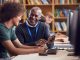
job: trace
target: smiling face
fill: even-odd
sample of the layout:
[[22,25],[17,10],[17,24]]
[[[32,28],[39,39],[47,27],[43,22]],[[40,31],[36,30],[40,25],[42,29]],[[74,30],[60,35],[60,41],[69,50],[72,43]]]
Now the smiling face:
[[30,15],[28,22],[30,25],[35,26],[37,24],[39,16],[38,18],[38,16],[37,12],[32,12]]
[[47,12],[45,16],[46,23],[50,24],[53,20],[53,16],[51,12]]
[[38,22],[41,16],[41,11],[37,8],[36,8],[32,10],[31,11],[29,15],[28,22],[31,26],[35,26]]
[[48,16],[45,16],[46,22],[46,23],[50,24],[52,21],[53,20],[52,17]]

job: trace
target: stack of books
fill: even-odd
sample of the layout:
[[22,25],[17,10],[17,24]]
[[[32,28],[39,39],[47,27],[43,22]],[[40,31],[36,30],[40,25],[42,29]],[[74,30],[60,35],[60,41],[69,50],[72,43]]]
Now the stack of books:
[[[65,49],[65,50],[69,49],[73,49],[73,47],[70,43],[68,39],[68,37],[59,37],[55,38],[55,40],[53,49],[56,48],[61,50]],[[62,40],[64,41],[59,41]]]
[[64,50],[65,48],[65,50],[69,49],[73,49],[73,46],[69,43],[54,43],[54,47],[52,48],[56,48],[60,50]]

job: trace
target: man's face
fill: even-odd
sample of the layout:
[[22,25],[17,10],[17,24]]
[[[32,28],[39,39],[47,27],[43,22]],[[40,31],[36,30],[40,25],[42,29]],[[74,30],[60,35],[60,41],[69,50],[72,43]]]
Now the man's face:
[[39,15],[37,11],[32,11],[29,17],[28,23],[33,26],[35,26],[39,20]]

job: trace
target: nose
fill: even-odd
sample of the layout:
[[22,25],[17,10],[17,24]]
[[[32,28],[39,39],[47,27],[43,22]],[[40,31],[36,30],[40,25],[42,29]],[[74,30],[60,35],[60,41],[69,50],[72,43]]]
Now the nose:
[[21,18],[18,19],[21,20]]
[[31,18],[35,19],[37,17],[34,16]]
[[22,19],[18,20],[21,21],[21,20]]
[[21,21],[21,17],[18,17],[19,21]]

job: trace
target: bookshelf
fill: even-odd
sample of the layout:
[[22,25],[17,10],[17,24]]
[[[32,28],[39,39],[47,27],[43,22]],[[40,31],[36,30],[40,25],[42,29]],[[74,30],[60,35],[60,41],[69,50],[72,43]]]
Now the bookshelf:
[[[69,11],[72,11],[73,12],[74,10],[77,10],[77,7],[79,6],[80,1],[79,0],[55,0],[53,1],[52,6],[53,7],[52,12],[54,17],[54,21],[52,26],[52,30],[53,32],[61,32],[61,33],[66,33],[67,32],[67,17],[69,13]],[[61,27],[62,30],[59,30],[59,27]],[[56,22],[58,23],[56,24]],[[59,27],[57,25],[59,25]],[[63,27],[65,27],[63,28]],[[66,25],[65,25],[66,24]],[[61,26],[62,26],[62,27]]]
[[[23,0],[23,3],[25,7],[27,10],[26,12],[30,12],[29,11],[32,7],[37,6],[41,8],[42,10],[42,12],[45,16],[45,13],[49,11],[50,12],[52,12],[54,18],[53,19],[51,27],[52,28],[51,31],[55,32],[59,32],[66,33],[67,29],[67,23],[66,25],[67,21],[67,17],[68,13],[67,15],[66,12],[67,14],[66,10],[72,10],[72,11],[76,9],[79,5],[80,1],[78,0]],[[62,25],[62,27],[59,27],[63,30],[57,30],[60,28],[55,25]],[[27,19],[27,14],[23,16],[26,16],[24,19],[26,20]],[[62,10],[66,11],[65,12],[65,13],[66,15],[65,16]],[[58,9],[60,10],[56,13],[55,13],[57,10]],[[64,27],[63,29],[61,28]],[[60,13],[60,14],[59,15],[59,13]],[[55,17],[55,15],[56,15],[56,16]],[[58,24],[55,24],[56,23]],[[64,25],[66,26],[63,26]]]
[[[67,20],[67,18],[68,12],[66,11],[72,10],[70,11],[77,10],[75,9],[79,6],[80,0],[0,0],[0,4],[4,3],[1,1],[8,1],[15,2],[19,2],[23,4],[26,9],[26,13],[25,11],[24,15],[22,19],[22,22],[26,22],[24,21],[27,20],[28,13],[31,8],[35,6],[37,6],[41,8],[42,10],[43,15],[45,15],[46,12],[51,12],[52,13],[54,18],[53,19],[51,26],[51,31],[55,32],[59,32],[66,33],[67,29],[67,24],[66,27],[66,31],[63,27],[63,30],[61,26],[62,31],[61,29],[60,31],[57,29],[60,29],[56,26],[58,25],[62,26],[66,24]],[[57,23],[57,24],[54,23],[58,22]],[[65,31],[64,32],[64,30],[65,30]]]

